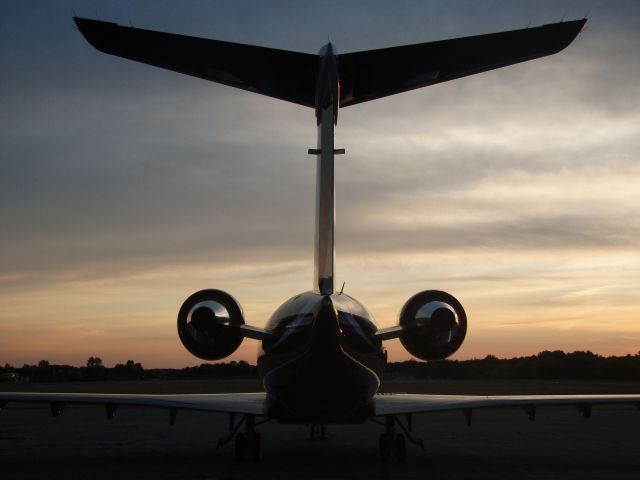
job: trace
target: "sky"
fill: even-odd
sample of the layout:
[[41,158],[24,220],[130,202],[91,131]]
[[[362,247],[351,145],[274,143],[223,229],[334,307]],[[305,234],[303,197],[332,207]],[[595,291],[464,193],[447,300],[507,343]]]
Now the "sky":
[[[314,110],[99,53],[84,40],[71,21],[72,14],[144,28],[312,53],[329,40],[343,53],[500,31],[588,17],[587,27],[570,47],[556,55],[340,110],[335,145],[348,153],[336,158],[336,283],[368,307],[381,327],[394,326],[403,303],[419,290],[446,290],[462,301],[469,319],[468,337],[453,359],[530,355],[545,350],[588,350],[608,356],[640,352],[640,115],[640,3],[636,1],[406,1],[336,2],[13,1],[4,5],[0,26],[0,364],[20,365],[46,359],[52,363],[84,364],[89,356],[100,356],[108,366],[131,358],[147,367],[180,367],[202,363],[183,348],[176,333],[177,310],[188,295],[203,288],[218,288],[229,292],[241,303],[247,322],[261,327],[283,301],[312,287],[315,163],[305,152],[316,143]],[[247,339],[229,360],[255,361],[258,343]],[[391,362],[410,358],[397,340],[386,342]]]

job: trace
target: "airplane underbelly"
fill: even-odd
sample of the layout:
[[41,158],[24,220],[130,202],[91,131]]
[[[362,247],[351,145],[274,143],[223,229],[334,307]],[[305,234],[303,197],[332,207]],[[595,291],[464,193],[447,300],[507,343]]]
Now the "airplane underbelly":
[[[329,355],[316,356],[311,350],[272,367],[264,373],[263,382],[270,402],[269,413],[281,422],[304,423],[360,423],[373,414],[373,397],[380,385],[379,373],[375,372],[342,350]],[[268,362],[269,358],[261,358],[264,367]]]

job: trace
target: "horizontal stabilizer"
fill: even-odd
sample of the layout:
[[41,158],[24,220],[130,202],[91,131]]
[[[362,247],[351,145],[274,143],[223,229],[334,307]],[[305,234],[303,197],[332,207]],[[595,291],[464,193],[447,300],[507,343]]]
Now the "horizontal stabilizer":
[[174,71],[269,96],[309,107],[315,107],[315,86],[318,64],[318,56],[309,54],[160,32],[122,26],[112,23],[73,17],[80,31],[91,45],[103,52]]
[[[559,52],[571,43],[587,20],[577,20],[518,30],[338,55],[340,90],[340,106],[344,107],[533,59]],[[79,30],[94,47],[103,52],[306,106],[315,108],[319,56],[315,55],[121,26],[113,23],[74,17]]]
[[577,20],[531,28],[418,44],[343,54],[339,55],[340,81],[340,106],[344,107],[450,80],[557,53],[570,44],[585,24],[587,20]]

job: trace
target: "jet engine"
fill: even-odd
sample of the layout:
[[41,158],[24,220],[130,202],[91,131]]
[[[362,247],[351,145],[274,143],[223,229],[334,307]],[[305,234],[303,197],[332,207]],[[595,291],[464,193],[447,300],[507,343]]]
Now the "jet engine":
[[405,303],[401,311],[399,322],[403,329],[400,335],[400,341],[407,351],[414,356],[423,360],[440,360],[446,358],[456,352],[461,345],[465,337],[467,328],[467,319],[465,311],[459,301],[451,295],[445,292],[433,290],[427,290],[416,294]]
[[219,360],[232,354],[239,346],[243,339],[243,333],[239,327],[245,323],[241,307],[233,297],[224,291],[212,289],[198,291],[188,297],[179,310],[177,324],[179,337],[183,344],[190,353],[204,360]]

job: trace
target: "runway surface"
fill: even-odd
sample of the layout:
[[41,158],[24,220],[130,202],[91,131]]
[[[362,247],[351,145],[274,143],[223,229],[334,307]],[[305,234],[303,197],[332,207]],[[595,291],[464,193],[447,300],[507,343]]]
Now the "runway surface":
[[278,479],[282,478],[341,479],[537,478],[554,479],[640,479],[640,411],[634,408],[595,407],[591,420],[585,420],[572,408],[539,409],[536,421],[531,423],[521,410],[474,411],[474,426],[467,427],[460,412],[429,414],[414,417],[414,432],[425,440],[425,452],[410,445],[406,464],[380,464],[377,447],[381,427],[371,423],[352,426],[328,426],[328,440],[310,440],[305,427],[269,423],[262,426],[263,458],[261,463],[235,461],[231,444],[216,452],[216,439],[227,430],[227,416],[181,411],[174,426],[169,426],[167,410],[122,408],[113,420],[106,420],[104,410],[96,407],[67,407],[60,417],[52,418],[47,407],[13,405],[0,412],[0,478],[21,480],[49,478],[74,479]]

